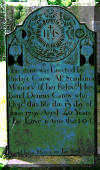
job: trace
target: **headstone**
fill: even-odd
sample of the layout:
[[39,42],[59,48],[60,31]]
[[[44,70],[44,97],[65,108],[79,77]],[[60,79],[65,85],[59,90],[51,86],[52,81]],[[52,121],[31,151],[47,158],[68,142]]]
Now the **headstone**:
[[56,6],[46,6],[38,9],[29,15],[25,20],[22,26],[18,26],[11,34],[7,35],[7,95],[8,103],[7,101],[8,109],[8,148],[9,154],[14,156],[37,155],[93,155],[95,151],[95,125],[94,127],[95,119],[95,56],[94,52],[95,38],[95,33],[88,29],[85,24],[80,24],[73,14],[63,8]]

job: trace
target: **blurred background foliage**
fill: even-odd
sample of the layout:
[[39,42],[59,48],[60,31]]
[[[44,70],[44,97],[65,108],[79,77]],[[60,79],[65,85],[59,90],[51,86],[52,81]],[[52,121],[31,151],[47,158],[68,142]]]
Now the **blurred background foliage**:
[[[73,3],[71,2],[76,2],[78,0],[47,0],[48,4],[53,5],[57,5],[66,6],[70,5],[69,6]],[[6,2],[27,2],[29,0],[6,0]],[[34,1],[33,2],[34,4]]]
[[72,1],[70,0],[47,0],[48,4],[50,5],[54,5],[67,6],[71,6],[72,5]]
[[[19,24],[19,23],[22,24],[22,23],[26,17],[27,16],[26,13],[27,7],[20,5],[19,5],[15,7],[14,10],[14,18],[15,26]],[[48,5],[54,5],[67,6],[71,6],[72,4],[72,2],[76,2],[78,0],[47,0]]]
[[27,0],[4,0],[7,2],[27,2]]
[[5,60],[5,9],[4,0],[0,0],[0,61]]
[[24,7],[21,5],[19,5],[15,7],[14,10],[14,26],[19,25],[17,24],[22,24],[22,23],[25,19],[27,15],[26,16],[26,11],[27,7],[24,6]]

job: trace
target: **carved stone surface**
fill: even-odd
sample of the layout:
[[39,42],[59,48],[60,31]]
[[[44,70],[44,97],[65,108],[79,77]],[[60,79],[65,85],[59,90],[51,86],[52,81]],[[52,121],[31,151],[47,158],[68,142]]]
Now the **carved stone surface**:
[[94,155],[94,134],[95,126],[94,128],[95,92],[95,59],[94,54],[95,34],[87,28],[84,24],[80,24],[76,18],[69,12],[63,8],[56,6],[46,6],[38,9],[29,15],[24,22],[22,26],[18,26],[15,31],[7,36],[7,81],[8,87],[7,91],[8,103],[8,142],[9,154],[16,156],[30,155]]

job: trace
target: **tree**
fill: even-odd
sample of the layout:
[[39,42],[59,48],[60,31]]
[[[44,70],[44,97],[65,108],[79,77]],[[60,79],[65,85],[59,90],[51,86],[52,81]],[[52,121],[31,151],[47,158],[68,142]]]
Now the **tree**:
[[20,3],[17,7],[16,5],[16,10],[22,11],[23,7]]
[[18,19],[16,20],[20,19],[20,11],[19,10],[15,12],[14,16],[15,20]]
[[67,6],[71,6],[72,3],[71,0],[47,0],[48,4],[50,5],[54,5]]

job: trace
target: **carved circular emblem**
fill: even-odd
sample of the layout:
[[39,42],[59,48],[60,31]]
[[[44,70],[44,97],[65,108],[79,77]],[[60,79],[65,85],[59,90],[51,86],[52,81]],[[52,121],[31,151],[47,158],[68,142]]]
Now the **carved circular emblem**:
[[40,37],[43,44],[44,43],[49,46],[53,46],[54,45],[58,42],[59,42],[59,41],[61,38],[62,32],[61,34],[61,29],[56,23],[48,22],[50,23],[46,23],[46,24],[42,26],[40,33]]
[[27,42],[25,45],[26,48],[32,56],[44,61],[57,61],[63,59],[69,55],[75,49],[77,45],[79,40],[77,36],[75,34],[76,30],[79,29],[79,23],[73,15],[64,9],[59,7],[52,7],[48,6],[50,7],[41,8],[35,11],[26,19],[25,23],[24,23],[27,34]]
[[84,30],[80,29],[77,29],[75,33],[76,37],[81,38],[83,38],[85,34]]

